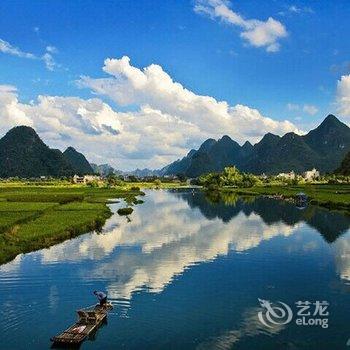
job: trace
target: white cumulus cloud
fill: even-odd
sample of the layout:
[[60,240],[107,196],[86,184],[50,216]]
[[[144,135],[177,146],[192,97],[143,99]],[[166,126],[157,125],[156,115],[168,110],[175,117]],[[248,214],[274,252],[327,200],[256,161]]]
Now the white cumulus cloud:
[[344,117],[350,117],[350,75],[343,75],[337,84],[337,95],[336,100],[338,107],[338,113],[342,115]]
[[242,29],[240,36],[251,45],[255,47],[264,47],[267,52],[277,52],[280,48],[279,40],[288,36],[285,26],[281,22],[270,17],[265,21],[263,21],[256,19],[246,19],[239,14],[233,11],[230,7],[230,2],[227,0],[195,0],[194,12],[206,15],[215,20],[216,19],[228,24],[236,26]]
[[239,104],[231,106],[225,101],[218,101],[210,96],[199,95],[183,87],[180,83],[176,82],[158,65],[152,64],[142,69],[132,66],[129,57],[125,56],[119,59],[106,59],[103,69],[111,77],[99,78],[82,77],[78,84],[82,87],[87,87],[97,94],[108,97],[120,105],[126,106],[131,105],[148,106],[196,127],[203,137],[220,137],[224,134],[228,134],[235,139],[242,142],[248,138],[254,142],[265,133],[270,131],[278,134],[282,134],[289,131],[297,131],[296,127],[288,121],[276,121],[261,115],[258,110]]
[[22,103],[15,88],[11,86],[0,86],[0,130],[1,136],[10,128],[16,125],[28,125],[34,127],[46,143],[51,147],[63,149],[70,145],[84,153],[91,162],[108,163],[120,169],[133,169],[137,167],[159,168],[185,155],[192,148],[197,148],[208,137],[219,138],[225,134],[242,143],[247,139],[254,143],[260,139],[266,132],[272,132],[280,135],[290,131],[298,132],[297,128],[289,121],[277,121],[262,115],[258,110],[239,104],[231,106],[225,101],[217,101],[214,97],[198,95],[176,82],[158,65],[153,64],[143,69],[132,66],[128,57],[117,59],[107,59],[103,70],[111,76],[97,79],[83,77],[78,84],[90,89],[93,93],[110,98],[118,104],[124,106],[123,112],[117,110],[99,98],[84,99],[77,97],[67,97],[39,95],[35,100],[29,103]]
[[202,140],[202,135],[197,127],[175,117],[153,109],[148,106],[143,106],[139,111],[122,113],[114,110],[107,104],[98,98],[88,99],[83,99],[76,97],[40,96],[35,100],[28,103],[20,103],[15,87],[0,85],[0,138],[11,128],[18,125],[32,126],[49,146],[63,150],[70,144],[84,153],[90,161],[101,163],[109,162],[114,166],[124,169],[133,169],[137,167],[160,167],[185,154],[188,149],[188,135],[197,140],[199,144]]
[[26,116],[26,112],[22,110],[17,97],[17,91],[14,86],[6,85],[0,85],[0,130],[1,134],[11,128],[18,125],[23,125],[32,126],[33,124],[32,119]]

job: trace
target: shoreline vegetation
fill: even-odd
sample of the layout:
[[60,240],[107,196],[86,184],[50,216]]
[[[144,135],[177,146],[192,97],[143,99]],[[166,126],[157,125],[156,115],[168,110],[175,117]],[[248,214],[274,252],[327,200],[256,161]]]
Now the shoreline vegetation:
[[0,182],[0,265],[10,261],[15,258],[18,254],[30,252],[48,247],[84,233],[101,230],[106,220],[113,214],[107,205],[112,200],[123,199],[129,207],[143,202],[136,198],[145,194],[136,186],[131,186],[108,188],[93,188],[86,186],[78,186],[55,183],[55,185],[45,186],[21,185],[17,183],[6,183]]
[[335,210],[340,211],[347,215],[350,215],[350,185],[342,185],[338,184],[334,185],[322,184],[311,184],[307,185],[296,185],[298,186],[288,185],[258,186],[247,188],[232,188],[226,187],[216,190],[219,192],[218,196],[222,195],[223,197],[227,194],[234,194],[238,196],[265,196],[281,200],[293,201],[298,193],[302,192],[306,194],[309,200],[308,203],[314,205],[326,208],[330,210]]
[[341,211],[350,216],[350,177],[341,175],[329,175],[306,181],[299,176],[295,174],[293,178],[279,178],[275,176],[257,176],[250,174],[240,172],[234,167],[226,167],[222,173],[211,173],[204,175],[199,178],[198,182],[212,198],[223,196],[226,194],[235,194],[241,196],[267,196],[283,200],[294,201],[298,193],[304,193],[308,198],[308,203],[324,207],[328,209]]

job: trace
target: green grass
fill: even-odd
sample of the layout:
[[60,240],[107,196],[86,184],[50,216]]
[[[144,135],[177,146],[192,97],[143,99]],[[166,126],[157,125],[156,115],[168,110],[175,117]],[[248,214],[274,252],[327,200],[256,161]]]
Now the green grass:
[[0,186],[0,264],[7,262],[19,254],[47,247],[83,233],[101,229],[105,221],[111,214],[110,210],[107,205],[109,199],[123,199],[134,203],[138,202],[136,196],[145,194],[137,189],[131,190],[124,187],[118,188],[98,188],[58,186],[45,187],[31,186]]
[[82,227],[84,228],[90,226],[92,230],[97,225],[93,225],[97,222],[102,223],[104,217],[108,216],[109,212],[107,209],[102,209],[97,212],[89,210],[67,210],[59,211],[55,210],[47,212],[32,221],[22,225],[21,224],[13,236],[22,238],[20,240],[36,240],[47,239],[51,240],[51,235],[57,237],[62,234],[66,235],[68,233],[70,235],[80,232]]
[[33,211],[11,211],[5,212],[7,211],[1,211],[0,216],[0,234],[9,230],[16,225],[20,223],[24,222],[37,216],[40,213]]
[[53,207],[58,206],[58,203],[41,203],[37,202],[33,203],[21,202],[8,202],[2,201],[0,204],[0,233],[6,232],[6,231],[11,229],[14,226],[27,221],[36,217],[40,215],[43,211]]
[[75,189],[69,190],[66,188],[50,188],[42,187],[44,188],[32,187],[10,187],[8,188],[0,187],[0,197],[3,201],[16,202],[51,202],[58,203],[62,204],[74,201],[82,201],[84,198],[84,191]]
[[66,204],[62,205],[57,208],[57,211],[79,211],[83,210],[84,211],[93,210],[97,211],[99,210],[103,210],[106,208],[105,204],[101,202],[101,203],[81,202],[73,202]]
[[42,211],[55,206],[58,206],[58,203],[49,203],[33,202],[35,203],[27,202],[0,202],[0,213],[4,212],[13,211],[17,212],[36,211]]

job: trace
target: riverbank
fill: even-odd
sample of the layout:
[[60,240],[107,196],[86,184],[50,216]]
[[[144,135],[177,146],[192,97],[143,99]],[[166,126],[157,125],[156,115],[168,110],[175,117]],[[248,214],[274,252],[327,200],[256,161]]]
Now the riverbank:
[[310,204],[318,205],[333,210],[339,210],[349,215],[350,215],[350,185],[346,184],[328,185],[330,184],[305,184],[301,185],[289,185],[259,186],[247,188],[237,188],[223,187],[218,191],[225,192],[235,193],[238,195],[244,195],[255,196],[262,195],[275,196],[282,199],[289,199],[295,197],[296,193],[303,192],[308,196]]
[[0,186],[0,264],[10,261],[19,254],[41,249],[93,230],[99,230],[112,213],[107,205],[109,199],[124,199],[129,206],[140,203],[135,196],[144,195],[136,186],[109,188],[92,188],[85,186],[22,186],[18,187],[12,186]]

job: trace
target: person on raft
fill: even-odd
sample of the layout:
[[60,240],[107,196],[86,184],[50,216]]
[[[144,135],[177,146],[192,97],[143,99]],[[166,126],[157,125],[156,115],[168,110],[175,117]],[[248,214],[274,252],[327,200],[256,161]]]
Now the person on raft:
[[93,292],[94,294],[98,299],[100,303],[100,306],[105,306],[107,303],[107,294],[101,291],[95,291]]

